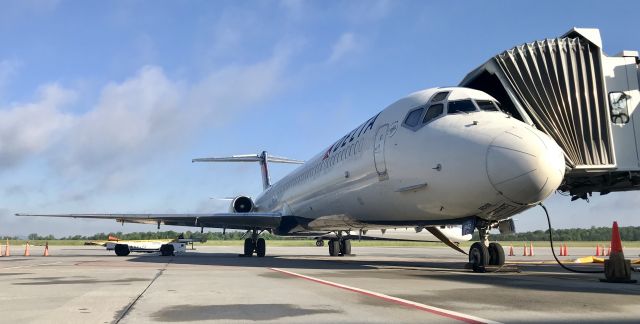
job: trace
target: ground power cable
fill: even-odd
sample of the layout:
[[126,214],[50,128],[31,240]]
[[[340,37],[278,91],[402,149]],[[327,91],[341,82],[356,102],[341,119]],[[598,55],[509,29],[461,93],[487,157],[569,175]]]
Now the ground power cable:
[[556,255],[553,240],[553,232],[550,220],[550,217],[547,208],[542,203],[538,203],[543,209],[546,215],[547,220],[548,224],[549,234],[549,240],[553,256],[557,263],[563,268],[568,271],[578,273],[604,273],[604,270],[582,270],[571,268],[565,265],[560,261]]

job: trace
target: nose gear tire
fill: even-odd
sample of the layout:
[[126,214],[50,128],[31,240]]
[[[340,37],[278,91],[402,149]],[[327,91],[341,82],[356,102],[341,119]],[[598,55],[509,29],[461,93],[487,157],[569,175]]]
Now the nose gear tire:
[[504,265],[505,261],[505,256],[503,247],[498,243],[490,243],[488,247],[489,257],[489,265],[493,265],[500,266]]
[[487,247],[483,243],[479,242],[472,243],[469,253],[469,262],[474,272],[485,272],[485,268],[489,263],[489,251]]

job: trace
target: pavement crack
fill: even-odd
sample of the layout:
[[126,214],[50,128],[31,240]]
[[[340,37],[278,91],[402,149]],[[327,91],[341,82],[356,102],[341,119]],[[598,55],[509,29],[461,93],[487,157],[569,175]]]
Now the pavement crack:
[[146,292],[154,283],[164,272],[172,261],[173,257],[168,261],[168,262],[164,264],[163,268],[158,271],[154,277],[145,288],[132,302],[128,304],[114,323],[115,324],[117,324],[127,316],[130,311],[137,302]]

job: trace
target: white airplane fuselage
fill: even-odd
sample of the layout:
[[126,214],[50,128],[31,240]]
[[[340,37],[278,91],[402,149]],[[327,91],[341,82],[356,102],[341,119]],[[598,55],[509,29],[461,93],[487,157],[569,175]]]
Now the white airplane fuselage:
[[[549,136],[522,122],[500,111],[480,110],[481,103],[497,101],[484,92],[463,88],[437,88],[416,92],[392,104],[270,187],[256,198],[254,211],[279,212],[283,215],[295,215],[298,220],[287,232],[370,229],[450,224],[461,224],[465,219],[475,218],[492,222],[508,218],[542,201],[557,189],[563,179],[565,168],[563,152]],[[429,106],[442,104],[444,109],[441,115],[426,123],[422,122]],[[407,121],[408,114],[422,106],[425,110],[417,123]],[[452,110],[471,101],[477,110],[456,113]],[[445,100],[434,101],[436,94],[447,93]]]
[[[397,228],[374,230],[369,230],[363,233],[367,238],[376,239],[410,241],[440,242],[440,239],[435,236],[428,231],[418,227],[419,228]],[[461,226],[442,225],[437,228],[443,235],[453,242],[462,242],[472,240],[472,234],[463,235]]]

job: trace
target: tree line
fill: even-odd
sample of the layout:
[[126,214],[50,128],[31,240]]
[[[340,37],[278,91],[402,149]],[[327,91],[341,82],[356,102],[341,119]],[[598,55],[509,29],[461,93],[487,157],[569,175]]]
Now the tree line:
[[[120,232],[104,233],[99,233],[87,236],[81,235],[77,235],[58,237],[49,234],[44,236],[34,233],[28,235],[28,240],[53,240],[57,239],[66,240],[83,240],[87,241],[96,240],[107,240],[109,236],[114,236],[121,240],[142,240],[165,239],[174,239],[182,234],[185,239],[193,239],[198,241],[219,240],[239,240],[244,238],[245,232],[230,231],[225,234],[221,232],[207,232],[203,233],[187,231],[183,232],[169,231],[155,231],[151,232],[140,232],[124,233]],[[611,238],[611,227],[592,227],[587,229],[581,228],[563,229],[553,230],[554,240],[563,241],[609,241]],[[505,241],[545,241],[549,239],[548,231],[538,230],[534,231],[511,234],[492,234],[492,240]],[[620,233],[623,241],[640,241],[640,227],[620,227]],[[299,239],[277,236],[266,232],[261,235],[266,239]],[[476,231],[473,236],[473,240],[478,240],[478,235]],[[1,239],[20,239],[17,237],[4,237]]]
[[[553,230],[553,239],[560,241],[607,241],[611,240],[612,231],[611,227],[593,227],[587,229],[581,228],[561,229]],[[534,231],[511,234],[492,234],[490,238],[500,241],[547,241],[549,238],[549,230],[538,230]],[[640,227],[619,227],[621,238],[624,241],[640,241]],[[476,231],[473,238],[477,240],[478,236]]]
[[[74,235],[58,237],[51,235],[42,236],[36,233],[29,234],[27,238],[30,240],[76,240],[93,241],[108,240],[109,237],[115,237],[121,240],[144,240],[167,239],[174,239],[182,235],[182,238],[189,239],[193,239],[197,241],[220,240],[239,240],[244,238],[245,232],[231,231],[224,234],[221,232],[203,232],[205,233],[187,231],[183,232],[178,232],[170,230],[171,231],[137,232],[125,233],[121,232],[99,233],[92,235]],[[266,232],[261,235],[266,239],[281,239],[281,237]],[[18,239],[13,237],[7,237],[10,239]]]

